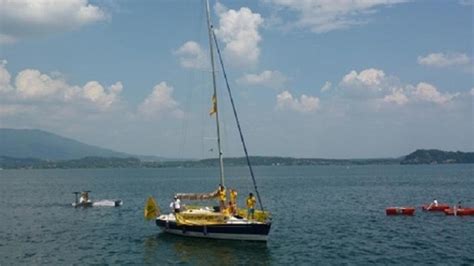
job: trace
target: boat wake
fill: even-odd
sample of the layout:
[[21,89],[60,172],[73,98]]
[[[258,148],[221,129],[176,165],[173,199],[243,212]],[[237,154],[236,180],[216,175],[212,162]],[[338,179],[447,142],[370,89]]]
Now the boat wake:
[[123,204],[122,200],[100,200],[92,203],[92,206],[95,207],[117,207],[123,205]]

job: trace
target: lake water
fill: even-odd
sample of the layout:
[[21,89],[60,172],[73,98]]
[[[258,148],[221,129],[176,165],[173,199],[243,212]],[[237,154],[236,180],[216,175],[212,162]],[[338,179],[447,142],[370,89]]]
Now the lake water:
[[[217,186],[217,168],[160,169],[95,169],[73,170],[0,170],[0,265],[21,264],[127,264],[261,264],[265,265],[286,264],[426,264],[433,263],[474,265],[474,217],[453,217],[438,213],[424,213],[418,208],[414,217],[387,217],[384,211],[387,206],[419,206],[436,198],[443,203],[453,204],[460,200],[474,208],[474,176],[473,165],[423,165],[419,166],[375,165],[371,166],[261,167],[255,169],[264,204],[273,214],[273,224],[268,243],[197,239],[161,234],[155,224],[143,220],[143,208],[147,196],[153,195],[164,210],[168,211],[168,205],[174,192],[210,192]],[[70,207],[75,196],[70,192],[90,189],[92,199],[123,199],[124,205],[118,208],[103,207],[84,209]],[[247,168],[226,168],[226,185],[238,188],[240,205],[252,187]]]

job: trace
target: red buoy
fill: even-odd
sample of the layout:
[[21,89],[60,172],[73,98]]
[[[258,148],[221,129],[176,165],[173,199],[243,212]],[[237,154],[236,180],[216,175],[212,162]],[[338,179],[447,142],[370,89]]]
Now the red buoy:
[[407,215],[411,216],[414,215],[415,209],[414,207],[390,207],[386,208],[386,215]]

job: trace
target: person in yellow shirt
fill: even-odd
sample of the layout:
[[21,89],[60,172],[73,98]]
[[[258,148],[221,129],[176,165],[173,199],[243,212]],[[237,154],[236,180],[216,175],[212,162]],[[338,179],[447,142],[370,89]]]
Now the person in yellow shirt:
[[253,195],[253,193],[249,193],[249,195],[246,200],[247,210],[247,220],[254,219],[255,210],[256,200],[256,199]]
[[238,194],[236,190],[232,189],[230,189],[230,200],[234,205],[236,209],[237,207],[237,196]]
[[236,190],[234,189],[230,189],[229,196],[230,194],[230,199],[229,206],[232,215],[235,216],[238,214],[237,201],[237,196],[238,194]]
[[220,211],[223,212],[226,208],[226,191],[223,185],[220,184],[218,190],[218,195],[220,207]]

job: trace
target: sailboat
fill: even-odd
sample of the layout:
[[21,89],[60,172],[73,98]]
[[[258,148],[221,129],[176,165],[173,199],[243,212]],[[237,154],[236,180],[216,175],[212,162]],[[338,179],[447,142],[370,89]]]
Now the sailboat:
[[[209,44],[213,90],[211,116],[215,116],[219,165],[219,187],[225,188],[223,154],[221,146],[221,140],[219,114],[216,81],[216,74],[214,58],[214,49],[216,50],[224,77],[235,119],[251,176],[253,181],[254,189],[258,200],[259,209],[254,210],[254,215],[249,215],[246,209],[240,209],[229,211],[223,206],[224,202],[220,202],[220,206],[197,206],[189,207],[167,214],[160,214],[153,199],[149,198],[145,211],[145,217],[152,217],[156,214],[156,224],[163,232],[168,233],[185,236],[217,239],[267,241],[271,226],[270,212],[264,210],[260,195],[258,191],[252,167],[249,158],[245,142],[238,118],[237,113],[225,70],[217,39],[212,26],[209,4],[208,0],[206,2],[207,25],[208,29]],[[207,200],[219,198],[222,194],[226,195],[225,190],[221,191],[217,190],[210,193],[179,193],[175,195],[175,199],[184,200]],[[254,198],[254,202],[258,201]]]

